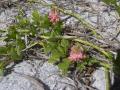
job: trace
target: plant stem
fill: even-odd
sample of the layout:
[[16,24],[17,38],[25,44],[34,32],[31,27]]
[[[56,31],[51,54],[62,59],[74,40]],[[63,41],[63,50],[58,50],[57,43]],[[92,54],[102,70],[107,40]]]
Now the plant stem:
[[105,73],[106,85],[106,90],[110,90],[110,81],[109,78],[110,80],[109,75],[109,71],[106,67],[105,69]]
[[29,49],[34,46],[40,43],[38,42],[34,42],[34,43],[30,45],[26,48],[21,51],[22,52],[28,49]]
[[61,12],[65,14],[73,17],[80,21],[82,24],[84,26],[90,30],[92,31],[93,35],[97,36],[99,38],[103,37],[95,31],[97,31],[95,27],[89,23],[83,18],[80,16],[80,14],[73,12],[71,11],[73,10],[66,10],[61,8],[54,4],[49,4],[43,0],[39,1],[41,2],[35,2],[38,3],[44,6],[48,7],[52,8],[50,7],[55,8]]
[[107,57],[109,58],[110,57],[108,53],[102,48],[100,48],[100,47],[93,44],[87,41],[80,39],[74,39],[74,41],[76,41],[86,45],[90,46],[94,48],[103,54]]
[[[109,53],[107,52],[102,48],[100,48],[100,47],[93,44],[87,41],[81,39],[74,36],[60,36],[56,37],[53,37],[59,39],[65,38],[63,39],[70,39],[74,41],[79,42],[85,45],[90,46],[95,49],[97,50],[107,57],[110,58]],[[47,39],[51,39],[51,37],[47,36],[39,36],[42,38]]]
[[[74,41],[79,42],[85,45],[90,46],[95,49],[97,50],[107,57],[110,58],[109,53],[107,52],[102,48],[100,48],[100,47],[89,42],[81,39],[74,36],[57,36],[59,37],[54,37],[55,40],[55,38],[58,39],[69,39],[70,41],[70,39]],[[39,42],[36,42],[34,43],[28,47],[21,51],[24,51],[32,47],[37,44],[39,44]],[[40,36],[40,38],[47,39],[53,39],[51,37],[47,36]]]
[[93,26],[80,16],[80,14],[73,12],[69,10],[65,10],[61,8],[59,8],[56,6],[54,6],[54,7],[63,13],[71,16],[75,18],[81,22],[83,26],[84,26],[91,30],[93,34],[93,35],[97,36],[98,35],[95,28],[93,27],[95,26]]

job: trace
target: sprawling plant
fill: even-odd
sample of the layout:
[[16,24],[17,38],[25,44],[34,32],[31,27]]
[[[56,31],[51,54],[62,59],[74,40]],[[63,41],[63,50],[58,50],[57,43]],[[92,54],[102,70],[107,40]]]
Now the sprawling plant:
[[7,31],[1,30],[4,33],[6,33],[6,35],[3,40],[7,43],[5,44],[7,45],[0,47],[0,55],[2,56],[6,56],[6,60],[2,61],[0,61],[1,62],[0,65],[1,70],[3,70],[7,64],[8,65],[11,62],[16,61],[14,62],[19,61],[23,59],[25,54],[24,52],[30,48],[31,48],[36,45],[38,45],[42,46],[40,49],[42,48],[44,53],[47,55],[49,55],[49,62],[53,63],[59,66],[65,74],[67,72],[71,65],[75,65],[77,70],[78,69],[82,70],[86,67],[84,66],[90,66],[96,63],[98,64],[98,61],[94,58],[89,56],[86,52],[87,52],[83,46],[83,44],[89,45],[90,46],[96,49],[109,58],[109,54],[108,53],[104,51],[104,49],[98,47],[93,44],[83,40],[76,38],[78,37],[69,36],[65,36],[63,32],[63,22],[60,18],[58,11],[56,8],[52,8],[52,9],[48,14],[42,15],[37,11],[33,11],[32,16],[31,18],[24,17],[24,13],[22,11],[16,18],[16,23],[10,26]]

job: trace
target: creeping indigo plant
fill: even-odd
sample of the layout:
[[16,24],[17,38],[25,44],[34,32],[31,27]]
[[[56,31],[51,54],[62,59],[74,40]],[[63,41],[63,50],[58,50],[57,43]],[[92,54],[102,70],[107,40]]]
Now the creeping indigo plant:
[[[35,38],[41,38],[40,41],[36,41],[39,43],[36,43],[42,45],[43,48],[45,53],[47,54],[48,52],[50,55],[49,62],[55,63],[58,61],[59,61],[58,66],[66,73],[70,65],[76,62],[79,64],[77,66],[81,69],[87,65],[89,61],[87,60],[82,60],[87,58],[86,57],[84,50],[83,51],[82,47],[79,48],[74,45],[75,46],[71,47],[71,51],[69,51],[72,40],[70,40],[63,38],[58,38],[63,36],[62,32],[63,22],[61,21],[58,13],[57,10],[53,9],[52,9],[50,13],[45,15],[43,15],[39,14],[39,12],[35,10],[32,14],[32,18],[28,18],[24,17],[23,13],[17,17],[17,23],[12,25],[8,28],[6,37],[4,41],[6,41],[6,46],[2,47],[0,47],[0,55],[5,55],[7,56],[6,61],[11,61],[22,60],[23,56],[24,56],[23,52],[27,49],[32,48],[32,46],[36,44]],[[2,63],[1,61],[1,63],[1,64],[5,64],[0,66],[2,70],[7,64]],[[45,37],[49,37],[50,38],[45,38]],[[82,63],[85,62],[84,64]],[[81,62],[78,62],[79,61]]]

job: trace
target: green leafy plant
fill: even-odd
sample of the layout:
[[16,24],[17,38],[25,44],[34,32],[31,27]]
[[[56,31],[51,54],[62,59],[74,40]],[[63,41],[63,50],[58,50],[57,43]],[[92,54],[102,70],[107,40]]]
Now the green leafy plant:
[[[89,55],[85,55],[88,57],[84,58],[86,60],[82,60],[75,62],[77,61],[72,61],[68,58],[70,53],[69,49],[71,48],[71,44],[79,43],[79,44],[81,48],[81,46],[80,44],[84,44],[90,46],[95,49],[99,51],[108,58],[110,57],[108,53],[101,48],[93,44],[86,41],[80,39],[76,37],[70,36],[66,36],[62,33],[63,27],[63,23],[64,22],[60,21],[58,14],[57,16],[57,11],[53,11],[57,9],[53,9],[52,13],[51,14],[41,15],[37,10],[33,11],[32,16],[33,17],[29,18],[24,17],[24,14],[21,10],[20,13],[16,18],[16,20],[17,22],[9,27],[7,31],[4,32],[2,32],[7,34],[3,40],[4,41],[6,42],[6,45],[2,47],[0,47],[0,55],[2,56],[6,56],[6,63],[4,60],[4,64],[1,60],[0,65],[1,72],[5,67],[5,66],[14,61],[14,62],[22,60],[24,57],[24,51],[30,48],[31,48],[37,44],[43,47],[44,53],[49,54],[49,58],[50,57],[48,61],[55,64],[56,62],[60,62],[56,64],[61,68],[64,73],[67,73],[67,71],[71,64],[77,63],[77,68],[81,70],[83,70],[86,66],[90,66],[98,62],[97,60],[89,57]],[[78,57],[78,55],[76,60],[78,60],[80,57],[79,55],[79,58]],[[34,40],[37,38],[39,38],[39,40]],[[82,52],[77,52],[80,54],[82,54]],[[50,16],[53,14],[54,17]],[[72,58],[72,53],[71,56]]]

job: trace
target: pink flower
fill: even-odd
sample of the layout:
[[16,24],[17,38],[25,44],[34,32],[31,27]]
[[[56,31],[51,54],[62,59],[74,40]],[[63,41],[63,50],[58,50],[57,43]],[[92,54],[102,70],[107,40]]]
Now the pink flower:
[[79,50],[81,49],[75,46],[74,45],[71,49],[70,54],[68,58],[70,61],[74,61],[74,62],[82,60],[86,57],[84,53],[83,54],[83,50]]
[[50,22],[53,22],[51,23],[56,24],[60,19],[60,18],[56,9],[52,9],[49,13],[49,16],[48,16],[50,20]]

